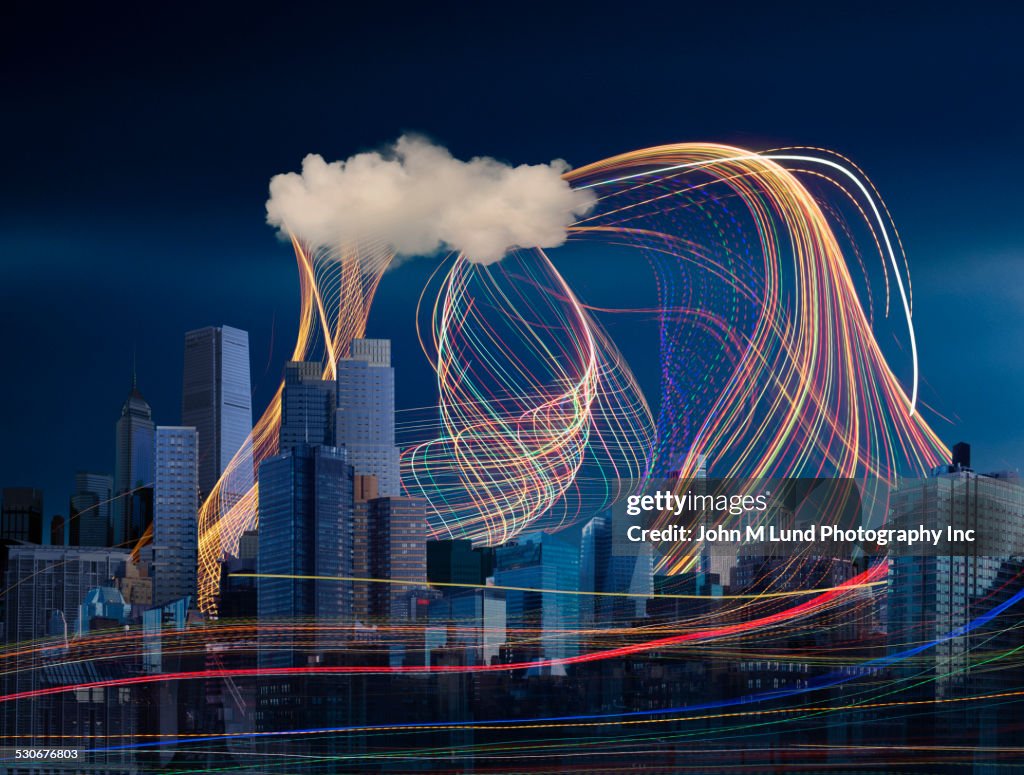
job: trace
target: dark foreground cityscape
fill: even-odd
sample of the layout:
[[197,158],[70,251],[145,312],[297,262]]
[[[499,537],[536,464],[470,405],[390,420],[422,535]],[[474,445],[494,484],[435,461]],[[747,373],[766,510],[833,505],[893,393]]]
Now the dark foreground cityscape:
[[[237,553],[218,556],[219,586],[210,611],[197,605],[200,505],[251,440],[249,353],[247,332],[221,325],[185,334],[181,426],[153,426],[151,409],[134,377],[116,424],[113,473],[77,471],[70,504],[51,504],[38,489],[4,482],[0,536],[4,762],[7,772],[526,772],[556,768],[577,772],[768,772],[846,770],[1002,771],[1021,760],[1019,707],[1024,685],[1024,631],[1014,604],[1024,593],[1024,489],[1015,473],[975,473],[968,444],[956,444],[950,463],[896,488],[889,519],[936,527],[967,526],[1005,539],[1006,556],[787,557],[703,554],[695,570],[657,574],[650,554],[630,558],[613,552],[610,513],[560,533],[529,533],[499,547],[474,547],[469,540],[428,540],[426,502],[403,495],[395,435],[395,374],[388,340],[356,339],[331,380],[319,363],[291,362],[285,367],[278,454],[232,480],[259,484],[259,529],[239,536]],[[754,627],[762,633],[755,642],[734,637]]]

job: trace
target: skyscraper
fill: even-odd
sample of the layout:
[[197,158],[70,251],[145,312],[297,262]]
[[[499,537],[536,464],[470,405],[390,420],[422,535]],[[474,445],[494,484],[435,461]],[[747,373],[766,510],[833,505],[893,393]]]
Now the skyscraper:
[[984,654],[1012,653],[1023,646],[1014,608],[996,616],[995,609],[1024,589],[1024,485],[1015,473],[979,474],[970,469],[970,447],[962,442],[953,448],[952,464],[936,469],[930,478],[903,482],[892,495],[891,526],[975,531],[976,541],[959,551],[936,554],[927,550],[894,544],[889,557],[886,617],[890,652],[903,652],[911,643],[934,643],[912,660],[898,661],[892,670],[896,678],[909,682],[908,695],[921,702],[953,702],[927,717],[907,721],[916,735],[930,726],[935,736],[977,734],[978,744],[996,747],[1017,744],[1016,729],[999,721],[998,706],[974,708],[955,702],[958,698],[996,693],[1020,681],[1020,669],[991,670]]
[[333,380],[323,378],[323,368],[321,364],[312,362],[289,362],[285,368],[284,385],[282,395],[282,405],[279,448],[283,451],[302,444],[334,446],[337,383]]
[[354,609],[353,614],[357,621],[365,623],[369,619],[373,583],[365,580],[371,578],[370,549],[369,501],[376,499],[379,495],[376,477],[356,474],[353,479],[354,485],[353,524],[353,578],[362,580],[353,582]]
[[258,566],[260,574],[281,574],[292,578],[259,579],[258,607],[260,620],[310,617],[327,620],[349,619],[352,614],[352,584],[345,581],[303,579],[302,576],[350,577],[352,573],[353,475],[342,450],[333,447],[300,445],[262,462],[259,471],[259,490]]
[[499,654],[502,646],[506,640],[506,603],[503,591],[487,588],[471,590],[457,590],[431,602],[429,608],[431,647],[459,647],[466,650],[467,664],[490,664]]
[[75,474],[75,489],[70,499],[69,512],[69,546],[106,546],[111,522],[111,501],[113,490],[113,480],[111,475],[80,471]]
[[611,516],[607,514],[598,514],[585,524],[581,533],[580,558],[580,590],[603,593],[595,596],[581,596],[579,602],[581,626],[609,626],[616,624],[628,626],[631,620],[645,616],[647,599],[653,592],[653,555],[649,544],[645,544],[636,556],[617,556],[613,551]]
[[[580,561],[580,589],[584,591],[599,591],[607,572],[610,554],[610,541],[605,539],[610,537],[610,520],[606,514],[598,514],[585,523],[581,532]],[[579,603],[581,627],[594,627],[599,618],[599,602],[596,596],[582,596]]]
[[[277,574],[282,577],[257,579],[256,602],[260,626],[257,639],[259,667],[296,667],[312,659],[320,660],[338,634],[329,626],[318,628],[315,635],[298,646],[283,642],[273,627],[274,620],[314,620],[322,625],[352,621],[354,591],[351,579],[353,563],[353,472],[345,460],[345,451],[331,446],[297,445],[263,461],[259,467],[259,511],[257,567],[259,574]],[[260,688],[256,698],[256,730],[280,729],[282,724],[307,723],[313,714],[320,720],[329,712],[327,703],[311,707],[310,692],[302,677],[283,677]]]
[[220,326],[188,331],[185,336],[182,406],[182,425],[197,429],[199,442],[199,485],[202,498],[209,495],[235,455],[241,450],[249,453],[231,476],[229,491],[223,494],[229,498],[241,496],[249,489],[253,480],[250,439],[252,422],[248,332],[227,326]]
[[154,577],[153,604],[163,605],[186,596],[195,596],[198,558],[198,438],[195,428],[157,426],[155,438],[155,463],[153,537],[152,544]]
[[408,584],[386,583],[370,584],[370,614],[392,621],[407,621],[410,617],[410,592],[427,586],[426,560],[426,503],[424,499],[411,497],[382,497],[368,501],[368,549],[370,578],[409,582]]
[[147,516],[138,512],[145,508],[146,498],[144,493],[134,491],[151,488],[153,477],[153,443],[154,427],[151,408],[138,389],[136,380],[133,374],[132,389],[122,408],[115,430],[116,440],[114,482],[114,501],[112,505],[111,545],[116,547],[128,543],[133,522],[137,527],[144,522]]
[[42,544],[43,524],[43,492],[37,488],[14,487],[3,489],[0,510],[0,539],[18,540],[38,544]]
[[[1019,577],[1006,587],[1004,576],[1007,564],[1021,562],[1020,547],[1024,546],[1024,486],[1018,477],[1007,475],[980,475],[965,467],[964,451],[959,450],[960,460],[925,479],[903,482],[892,498],[892,527],[923,527],[945,531],[949,528],[974,530],[985,553],[975,544],[968,553],[939,555],[894,546],[889,561],[887,614],[889,631],[894,635],[893,650],[900,650],[910,638],[922,642],[939,639],[934,648],[927,652],[925,668],[917,664],[913,669],[934,674],[924,689],[933,699],[957,696],[969,683],[972,670],[970,652],[973,645],[991,637],[990,629],[980,628],[960,638],[942,638],[945,634],[960,630],[1000,601],[999,594],[1021,589]],[[978,689],[977,678],[972,678],[971,688]],[[992,550],[1001,544],[1004,548],[998,554]]]
[[554,590],[573,592],[579,590],[579,546],[560,536],[538,532],[518,537],[515,542],[496,548],[495,586],[518,588],[506,590],[506,613],[509,628],[539,633],[531,651],[526,657],[553,659],[572,656],[578,653],[578,639],[574,633],[579,625],[579,596],[549,591]]
[[337,361],[337,418],[334,445],[345,448],[348,460],[357,474],[373,475],[377,477],[380,496],[397,496],[401,494],[399,451],[395,443],[395,375],[390,363],[390,341],[381,339],[355,339],[351,344],[351,357]]

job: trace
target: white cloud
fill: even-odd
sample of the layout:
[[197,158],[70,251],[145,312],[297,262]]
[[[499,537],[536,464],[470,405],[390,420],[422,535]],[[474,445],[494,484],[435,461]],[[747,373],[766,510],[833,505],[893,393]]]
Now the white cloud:
[[510,248],[555,247],[565,243],[567,227],[592,208],[597,199],[591,192],[574,190],[560,177],[569,166],[559,159],[548,164],[511,166],[484,156],[461,162],[445,149],[421,138],[405,135],[383,152],[359,153],[346,160],[328,163],[316,153],[304,157],[301,173],[278,174],[271,179],[266,221],[318,247],[383,239],[401,255],[428,255],[442,249],[460,250],[472,261],[487,264],[500,260]]

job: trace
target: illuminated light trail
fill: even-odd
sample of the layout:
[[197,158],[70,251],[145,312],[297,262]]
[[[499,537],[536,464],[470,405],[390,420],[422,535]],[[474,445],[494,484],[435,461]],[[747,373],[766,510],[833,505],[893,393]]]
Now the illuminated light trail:
[[717,159],[712,162],[689,162],[580,186],[581,190],[628,181],[636,178],[727,162],[768,159],[778,161],[797,161],[825,165],[840,172],[852,181],[868,202],[883,238],[891,265],[893,269],[904,310],[907,324],[913,368],[912,394],[909,401],[910,407],[910,416],[914,414],[917,404],[919,380],[918,355],[909,297],[903,283],[901,271],[883,218],[874,198],[860,179],[847,168],[830,160],[819,157],[766,152],[762,154],[747,154]]
[[[869,701],[832,706],[800,706],[792,708],[760,709],[698,715],[693,715],[692,711],[750,704],[777,697],[798,695],[837,684],[833,682],[828,684],[698,705],[622,713],[543,717],[539,718],[479,720],[474,722],[422,723],[316,728],[268,732],[197,735],[181,738],[150,734],[161,739],[94,750],[118,750],[148,748],[187,743],[204,743],[238,739],[319,735],[343,733],[404,732],[411,734],[447,730],[483,730],[500,731],[599,727],[608,725],[631,726],[742,718],[781,717],[822,715],[838,711],[858,711],[891,708],[957,704],[977,701],[1006,699],[1024,696],[1024,690],[1015,690],[962,697],[929,700]],[[890,748],[897,750],[972,751],[1014,753],[1022,749],[1014,747],[983,747],[902,745],[896,746],[828,746],[805,744],[806,748],[863,748],[867,750]],[[650,716],[684,712],[683,716],[656,718]],[[1007,601],[1002,610],[1012,605],[1014,601]],[[483,751],[502,750],[487,746]],[[588,740],[587,745],[600,744]],[[848,676],[837,682],[848,681]]]
[[[851,591],[857,589],[865,589],[886,585],[884,580],[873,581],[821,588],[790,590],[779,592],[765,592],[723,595],[709,599],[706,595],[588,591],[525,587],[501,585],[487,585],[447,582],[430,582],[429,587],[457,588],[558,594],[575,596],[656,599],[685,599],[718,601],[786,598],[837,591]],[[402,586],[417,586],[419,582],[397,579],[386,579],[338,576],[248,573],[232,573],[233,578],[258,578],[319,581],[360,582],[387,584]]]
[[[355,732],[417,733],[451,729],[507,730],[576,727],[600,727],[609,723],[624,726],[685,722],[701,720],[752,717],[780,718],[778,723],[799,714],[808,715],[847,710],[853,711],[892,707],[910,707],[933,704],[931,700],[909,701],[866,701],[833,706],[812,706],[693,715],[693,711],[754,703],[775,698],[779,695],[788,696],[826,688],[837,682],[820,682],[802,689],[782,693],[770,692],[763,695],[703,705],[659,709],[621,714],[603,714],[517,719],[499,719],[470,722],[403,724],[380,726],[333,727],[290,730],[267,733],[252,733],[196,735],[181,738],[161,735],[146,735],[163,739],[93,750],[122,750],[128,748],[143,748],[192,743],[205,743],[254,737],[283,737]],[[1024,691],[1007,691],[973,696],[938,700],[939,705],[987,700],[1007,699],[1021,696]],[[965,630],[982,625],[1005,611],[1019,599],[1019,595],[968,625]],[[916,648],[869,663],[874,664],[921,650]],[[671,713],[684,713],[688,715],[666,718],[650,718]],[[849,676],[840,676],[839,682],[851,680]],[[951,637],[963,634],[958,630]],[[496,750],[492,746],[481,750]]]
[[[497,545],[530,530],[555,530],[596,514],[655,478],[669,477],[687,488],[700,455],[709,455],[717,475],[733,477],[813,476],[884,480],[925,472],[949,454],[919,411],[919,370],[910,280],[898,234],[879,194],[855,165],[788,149],[757,153],[713,144],[680,144],[627,153],[566,173],[567,181],[601,193],[599,208],[569,228],[572,241],[620,251],[622,272],[649,267],[657,293],[656,303],[622,310],[585,304],[544,251],[513,251],[502,263],[484,267],[455,254],[441,262],[421,297],[420,342],[437,375],[438,401],[429,422],[410,421],[402,458],[404,489],[428,498],[432,535],[470,538],[477,544]],[[716,656],[785,654],[787,637],[823,634],[870,609],[861,592],[884,585],[884,562],[838,587],[785,590],[807,558],[797,556],[778,570],[779,585],[759,594],[723,596],[714,613],[661,625],[574,633],[591,651],[570,658],[492,665],[208,669],[54,687],[0,696],[0,703],[83,689],[205,678],[226,679],[272,675],[484,672],[579,664],[678,647]],[[899,662],[915,669],[928,649],[984,625],[1022,599],[1019,593],[981,618],[923,643],[915,631],[896,633],[900,651],[841,669],[842,659],[811,651],[792,657],[834,670],[802,687],[684,707],[611,714],[478,721],[467,724],[404,724],[178,738],[101,750],[258,737],[357,731],[386,732],[648,724],[745,717],[792,719],[795,714],[934,704],[930,699],[692,714],[696,711],[768,702],[835,686]],[[366,335],[366,322],[380,279],[394,257],[386,246],[348,244],[312,251],[293,238],[299,276],[300,314],[293,359],[318,361],[329,379],[354,338]],[[220,557],[236,551],[240,534],[257,526],[259,494],[252,476],[259,462],[276,453],[282,396],[279,389],[200,512],[199,607],[215,615]],[[212,620],[205,627],[170,634],[175,644],[164,653],[198,654],[210,646],[249,652],[256,634],[266,633],[270,643],[325,642],[358,654],[346,638],[357,626],[305,622],[221,625]],[[876,334],[868,265],[856,239],[865,228],[882,265],[887,316],[891,270],[906,318],[912,376],[910,396],[885,359]],[[650,403],[599,316],[634,312],[658,317],[661,391]],[[126,632],[71,641],[64,664],[116,659],[142,642],[143,633]],[[807,186],[838,186],[855,212],[853,225]],[[693,548],[669,547],[659,571],[672,573],[693,567]],[[0,650],[0,661],[49,651],[53,643],[33,643]],[[382,625],[374,630],[382,644],[401,643],[414,629]],[[941,699],[936,704],[1018,698],[1024,691]],[[509,627],[508,638],[526,641],[540,630]],[[919,676],[880,685],[889,696]],[[592,593],[601,596],[687,598],[699,596]],[[406,581],[351,578],[355,581],[408,585]],[[992,662],[1017,652],[995,650]]]
[[[318,360],[324,364],[324,377],[336,376],[336,359],[348,352],[352,340],[364,335],[367,316],[380,279],[393,258],[393,252],[384,245],[342,245],[334,249],[311,250],[293,236],[292,243],[299,271],[300,305],[298,333],[290,360]],[[216,613],[215,599],[219,588],[219,560],[226,554],[235,554],[242,533],[257,527],[258,489],[252,477],[262,461],[278,453],[283,382],[252,431],[250,442],[237,452],[199,512],[198,608],[209,614]]]
[[[72,690],[127,686],[202,678],[229,678],[315,674],[333,675],[492,672],[580,664],[615,658],[688,643],[732,636],[769,627],[807,615],[834,601],[856,586],[877,580],[886,573],[885,565],[878,565],[859,574],[844,584],[785,610],[749,621],[671,636],[575,656],[506,664],[474,665],[393,666],[385,668],[374,666],[325,666],[261,668],[211,669],[138,676],[29,690],[0,696],[0,703],[64,693]],[[917,648],[914,653],[933,644]]]
[[542,516],[548,529],[573,523],[582,514],[599,510],[619,496],[604,487],[585,493],[580,485],[584,466],[599,466],[602,480],[643,477],[649,464],[646,455],[653,445],[653,422],[641,391],[608,337],[599,328],[542,251],[512,254],[499,266],[482,267],[457,256],[448,269],[433,307],[430,344],[421,333],[421,342],[438,375],[440,437],[408,448],[403,455],[403,479],[410,490],[425,496],[432,506],[431,525],[434,535],[471,538],[499,544],[536,525]]
[[[623,725],[680,722],[752,716],[771,716],[801,713],[826,713],[842,710],[866,710],[891,707],[929,706],[1024,696],[1024,690],[999,692],[958,698],[851,703],[840,706],[820,706],[759,710],[692,716],[691,712],[752,704],[799,695],[832,687],[853,680],[853,676],[839,673],[835,677],[825,676],[804,687],[771,691],[756,695],[679,707],[617,713],[591,714],[524,719],[509,719],[478,721],[468,724],[419,723],[361,727],[357,726],[218,736],[180,738],[112,747],[108,750],[162,746],[180,742],[222,740],[240,737],[279,736],[348,732],[397,731],[429,731],[445,729],[530,729],[537,728],[602,726],[609,723],[601,719],[616,719],[614,723]],[[953,638],[959,637],[989,622],[1024,598],[1024,589],[1011,598],[969,623],[928,643],[863,663],[861,668],[880,668],[905,659]],[[688,713],[678,718],[652,719],[647,717],[674,713]],[[493,668],[518,669],[516,665],[498,665]],[[454,668],[446,666],[441,672],[452,672]],[[0,696],[0,703],[9,699]]]
[[[617,157],[566,173],[577,186],[601,187],[599,209],[571,227],[572,237],[637,248],[655,268],[661,287],[663,390],[656,434],[643,430],[646,421],[629,394],[604,378],[581,390],[580,418],[573,418],[572,447],[554,447],[555,457],[536,456],[533,443],[522,444],[512,456],[468,457],[445,445],[459,441],[446,402],[471,409],[474,432],[490,441],[547,400],[543,388],[517,389],[517,382],[499,381],[497,390],[466,388],[467,370],[501,353],[501,366],[522,367],[515,350],[544,324],[566,332],[568,342],[587,339],[573,330],[591,318],[553,315],[549,324],[533,323],[507,340],[494,334],[494,325],[528,319],[521,288],[524,279],[571,307],[580,306],[541,250],[535,252],[531,268],[520,268],[526,257],[514,252],[501,266],[471,269],[482,292],[468,293],[464,266],[458,261],[451,267],[434,305],[434,349],[425,348],[437,365],[443,432],[440,439],[411,449],[403,458],[406,486],[432,503],[434,535],[472,538],[476,543],[499,544],[525,529],[553,530],[606,507],[622,496],[620,480],[644,481],[656,472],[678,471],[682,483],[701,452],[728,464],[721,477],[828,476],[891,481],[901,473],[923,473],[945,456],[945,448],[916,412],[916,394],[909,400],[879,350],[833,229],[812,195],[779,161],[815,160],[807,154],[755,154],[724,146],[690,144],[651,149]],[[719,257],[685,236],[691,224],[671,221],[682,213],[710,213],[722,209],[713,226],[720,233],[735,232],[745,258],[731,247]],[[867,206],[883,232],[880,248],[891,271],[900,271],[893,240],[868,186],[857,180],[856,193],[871,200]],[[677,573],[693,562],[682,546],[659,567]],[[605,415],[592,410],[603,395],[623,400]],[[581,471],[589,462],[595,465],[590,494],[582,493]],[[580,446],[588,422],[603,444]],[[911,303],[900,273],[896,278],[907,314]],[[718,380],[684,385],[679,379],[698,379],[702,371]],[[848,168],[825,158],[824,166],[852,176]],[[627,442],[627,438],[651,438],[654,448]],[[573,483],[554,465],[565,459]],[[722,203],[732,196],[741,206],[727,211]],[[609,361],[628,374],[618,352]],[[600,460],[601,449],[611,450],[607,463]],[[633,450],[632,461],[615,450]],[[582,362],[570,356],[557,362]]]
[[[543,250],[513,251],[502,262],[484,267],[456,254],[439,264],[419,304],[430,319],[429,335],[419,337],[437,375],[437,420],[419,430],[434,437],[412,443],[402,454],[404,489],[428,499],[433,536],[470,538],[478,544],[499,545],[528,530],[556,530],[602,511],[652,478],[676,475],[682,488],[695,469],[697,455],[709,455],[723,477],[831,476],[892,481],[897,475],[923,473],[948,452],[917,412],[918,366],[909,292],[897,256],[898,235],[872,185],[850,164],[802,152],[772,151],[760,154],[727,146],[695,143],[644,149],[566,172],[570,184],[600,192],[599,208],[570,227],[570,237],[630,251],[651,267],[657,284],[663,373],[658,415],[654,416],[624,357]],[[362,336],[376,289],[393,256],[386,246],[347,244],[312,252],[293,239],[300,280],[300,323],[293,359],[321,359],[328,378],[354,337]],[[846,193],[876,239],[886,279],[894,271],[909,330],[913,384],[909,399],[880,351],[838,238],[820,204],[784,163],[813,164],[837,177],[827,179]],[[235,552],[240,534],[257,526],[258,489],[245,478],[276,449],[280,414],[280,390],[254,429],[251,450],[242,450],[200,512],[199,606],[214,614],[220,556]],[[677,573],[694,563],[692,547],[662,547],[661,572]]]
[[[605,193],[596,212],[572,228],[579,237],[608,241],[610,233],[639,246],[661,277],[663,386],[656,458],[664,468],[692,471],[698,452],[710,455],[719,478],[847,477],[870,486],[869,476],[888,483],[901,474],[922,474],[947,456],[945,447],[913,408],[881,353],[848,270],[847,261],[824,213],[805,187],[773,157],[815,158],[802,154],[754,153],[724,146],[690,144],[653,148],[617,157],[567,173],[574,184],[595,186]],[[671,327],[667,322],[698,315],[744,337],[737,356],[693,326]],[[661,572],[681,572],[694,562],[693,550],[680,545],[659,564]],[[716,255],[712,239],[687,239],[701,227],[719,236],[738,235],[734,243],[723,243]],[[716,346],[726,370],[709,385],[707,378],[717,367],[707,358]],[[884,264],[899,272],[892,239],[884,239]],[[898,273],[907,312],[911,310],[905,284]],[[755,241],[742,238],[748,219]],[[883,218],[874,198],[868,210]],[[855,189],[870,198],[867,185]]]
[[[821,714],[847,710],[875,710],[884,708],[958,704],[1024,696],[1024,690],[1013,690],[966,697],[844,704],[837,706],[801,706],[790,708],[745,710],[734,712],[659,718],[629,718],[635,716],[647,716],[679,712],[688,708],[673,708],[626,713],[583,716],[562,716],[522,719],[477,720],[471,723],[434,723],[430,722],[387,725],[315,728],[281,731],[247,732],[232,734],[214,733],[177,737],[127,745],[93,749],[97,751],[108,751],[191,743],[215,742],[224,740],[315,735],[360,732],[407,732],[414,733],[453,730],[477,730],[510,731],[515,730],[601,727],[611,724],[626,726],[647,725],[755,717],[786,716],[800,714]],[[930,746],[898,745],[899,750],[975,750],[958,746]],[[866,746],[843,745],[838,748],[878,749],[885,746]],[[1010,752],[1024,751],[1024,748],[1001,747],[988,749]],[[827,748],[831,746],[806,743],[799,746],[809,748]],[[711,708],[714,704],[687,706],[695,710]],[[165,735],[152,734],[139,736],[169,738]],[[587,721],[602,718],[614,719],[614,721]],[[797,693],[804,693],[811,690],[801,689]]]

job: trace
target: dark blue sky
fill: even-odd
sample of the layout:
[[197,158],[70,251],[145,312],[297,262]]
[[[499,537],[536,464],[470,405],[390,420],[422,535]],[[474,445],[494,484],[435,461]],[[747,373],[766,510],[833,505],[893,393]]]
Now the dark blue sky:
[[[791,144],[830,146],[859,162],[886,196],[911,260],[925,400],[954,421],[934,423],[946,441],[970,439],[981,468],[1019,467],[1024,459],[1024,237],[1021,230],[1024,118],[1021,105],[1023,12],[965,5],[960,13],[821,3],[804,6],[630,2],[619,4],[456,4],[307,6],[281,3],[273,11],[134,6],[117,11],[90,5],[72,12],[16,6],[1,34],[4,166],[0,186],[0,323],[2,330],[0,484],[44,486],[48,513],[63,513],[75,468],[112,469],[113,425],[129,386],[131,353],[137,347],[140,386],[162,424],[179,421],[181,341],[185,329],[223,322],[250,330],[257,407],[266,404],[293,336],[297,291],[292,256],[263,222],[267,183],[272,174],[295,169],[309,151],[335,159],[388,142],[407,129],[426,133],[461,157],[484,154],[519,163],[562,157],[576,165],[645,145],[690,140],[726,141],[757,148]],[[370,333],[409,339],[419,282],[429,267],[419,260],[387,276]],[[399,405],[421,405],[433,397],[409,379],[400,381]],[[426,375],[411,345],[400,368]],[[589,292],[605,293],[597,276]]]

